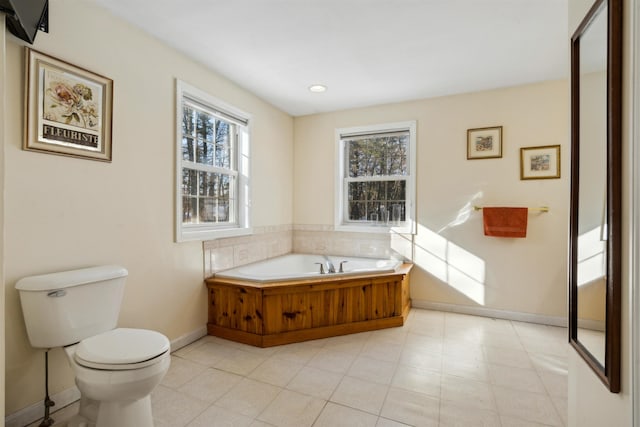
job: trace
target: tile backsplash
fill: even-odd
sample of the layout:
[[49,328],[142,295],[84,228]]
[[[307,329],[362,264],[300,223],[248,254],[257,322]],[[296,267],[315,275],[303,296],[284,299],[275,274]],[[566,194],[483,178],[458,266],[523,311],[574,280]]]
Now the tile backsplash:
[[408,260],[412,258],[411,249],[412,243],[411,235],[402,235],[391,233],[364,233],[335,231],[333,225],[279,225],[281,226],[255,227],[252,235],[246,236],[205,241],[203,245],[204,259],[204,277],[209,277],[217,272],[293,252],[298,253],[336,255],[375,258],[400,258]]

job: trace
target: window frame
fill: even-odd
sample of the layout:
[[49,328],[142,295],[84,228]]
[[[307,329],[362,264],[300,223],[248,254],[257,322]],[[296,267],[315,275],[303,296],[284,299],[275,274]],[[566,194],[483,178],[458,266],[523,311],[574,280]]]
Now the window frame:
[[[176,92],[175,181],[175,242],[209,240],[225,237],[241,236],[251,234],[252,230],[250,226],[250,181],[249,177],[250,163],[250,150],[251,116],[247,113],[183,81],[176,79]],[[229,169],[213,166],[208,166],[183,160],[182,143],[182,125],[183,103],[186,99],[213,116],[233,124],[236,131],[234,136],[235,150],[232,150],[232,163],[236,166]],[[183,209],[182,176],[184,169],[208,172],[218,172],[226,174],[233,171],[230,175],[235,175],[236,188],[232,191],[236,196],[235,209],[230,206],[230,211],[235,211],[235,217],[233,223],[209,223],[195,224],[183,223]]]
[[[416,174],[416,121],[407,121],[343,128],[338,128],[335,132],[336,162],[337,166],[335,188],[335,209],[334,228],[338,231],[381,233],[387,233],[391,231],[406,234],[415,234],[415,226]],[[408,160],[407,158],[408,172],[406,176],[405,213],[405,220],[403,224],[397,225],[392,225],[364,223],[360,224],[352,221],[347,221],[346,216],[348,200],[347,183],[353,180],[345,175],[345,137],[369,134],[400,132],[408,130],[409,134]],[[393,175],[372,177],[365,179],[373,181],[393,180]]]

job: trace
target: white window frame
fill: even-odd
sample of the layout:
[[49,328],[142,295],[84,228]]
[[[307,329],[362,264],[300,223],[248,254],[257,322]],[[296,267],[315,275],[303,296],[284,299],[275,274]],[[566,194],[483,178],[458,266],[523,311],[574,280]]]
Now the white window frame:
[[[200,240],[207,240],[251,234],[252,230],[250,226],[250,136],[251,116],[247,113],[183,81],[176,79],[176,137],[175,198],[175,238],[177,242]],[[211,111],[213,115],[235,123],[237,131],[237,138],[234,162],[236,166],[237,187],[234,192],[237,196],[235,218],[234,223],[183,224],[182,181],[183,166],[189,164],[189,169],[200,169],[197,165],[183,160],[182,147],[182,105],[185,98]]]
[[[398,122],[374,125],[343,128],[336,129],[335,135],[336,143],[336,160],[337,170],[335,192],[335,215],[334,228],[339,231],[347,231],[377,233],[387,233],[391,231],[406,234],[415,234],[415,227],[416,171],[416,121]],[[393,132],[409,131],[408,170],[406,181],[405,221],[399,225],[373,225],[369,223],[358,224],[346,220],[347,192],[347,180],[345,176],[345,150],[344,137],[355,136],[362,134],[371,134]]]

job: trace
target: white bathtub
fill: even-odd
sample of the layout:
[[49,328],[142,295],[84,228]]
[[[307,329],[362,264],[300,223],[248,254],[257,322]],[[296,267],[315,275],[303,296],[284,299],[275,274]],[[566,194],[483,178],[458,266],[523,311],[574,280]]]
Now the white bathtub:
[[[215,273],[215,277],[222,278],[246,280],[261,282],[271,282],[313,278],[324,278],[351,275],[379,273],[389,273],[395,271],[402,263],[401,261],[386,259],[376,259],[336,256],[330,256],[302,254],[290,254]],[[335,267],[336,273],[327,273],[327,257]],[[348,261],[343,266],[343,273],[338,272],[341,261]],[[323,263],[325,274],[320,274],[320,266],[315,263]]]

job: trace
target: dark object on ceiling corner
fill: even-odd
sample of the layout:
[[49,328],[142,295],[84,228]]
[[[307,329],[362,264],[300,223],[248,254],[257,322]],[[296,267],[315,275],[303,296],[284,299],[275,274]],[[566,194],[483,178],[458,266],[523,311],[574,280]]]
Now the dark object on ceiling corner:
[[48,0],[0,0],[0,12],[6,13],[6,19],[7,27],[12,34],[29,43],[33,44],[38,30],[48,32]]

